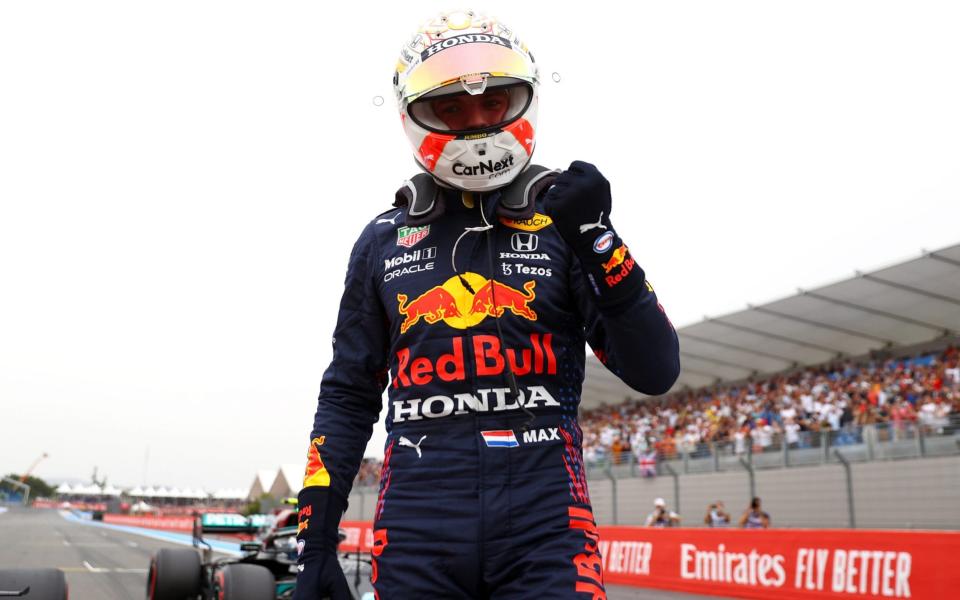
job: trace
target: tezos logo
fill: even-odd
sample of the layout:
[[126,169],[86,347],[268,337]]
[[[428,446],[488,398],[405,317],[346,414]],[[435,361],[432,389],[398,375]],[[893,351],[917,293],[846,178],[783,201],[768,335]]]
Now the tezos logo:
[[593,244],[593,248],[596,253],[601,254],[609,250],[613,244],[614,236],[613,232],[607,231],[598,237]]
[[456,162],[452,168],[454,174],[471,176],[476,175],[483,175],[487,173],[496,173],[512,167],[514,163],[514,158],[512,154],[509,154],[502,159],[498,161],[487,160],[476,165],[465,165],[460,162]]

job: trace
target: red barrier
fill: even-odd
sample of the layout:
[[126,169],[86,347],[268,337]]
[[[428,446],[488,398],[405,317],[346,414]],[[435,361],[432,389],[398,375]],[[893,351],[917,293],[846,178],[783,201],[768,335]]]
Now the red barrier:
[[107,514],[103,514],[103,521],[107,523],[126,525],[155,529],[192,532],[193,527],[193,519],[190,517],[172,517],[142,516]]
[[107,507],[105,503],[81,502],[71,502],[60,500],[55,500],[39,498],[32,501],[31,504],[34,508],[51,509],[71,509],[89,511],[105,511]]
[[341,521],[340,528],[345,534],[346,538],[342,541],[338,547],[339,550],[349,552],[358,551],[358,541],[360,551],[369,552],[373,547],[373,532],[372,523],[361,521]]
[[[605,583],[733,597],[762,599],[774,597],[778,600],[820,598],[960,598],[960,569],[952,564],[960,553],[960,533],[864,530],[808,530],[786,529],[755,530],[677,528],[600,527],[600,545]],[[370,522],[344,521],[341,526],[347,536],[340,548],[345,551],[370,550],[373,546],[373,530]]]
[[960,533],[859,530],[795,530],[655,529],[631,527],[601,527],[601,550],[606,583],[748,598],[804,599],[809,598],[948,598],[960,595],[960,571],[953,564],[960,547]]

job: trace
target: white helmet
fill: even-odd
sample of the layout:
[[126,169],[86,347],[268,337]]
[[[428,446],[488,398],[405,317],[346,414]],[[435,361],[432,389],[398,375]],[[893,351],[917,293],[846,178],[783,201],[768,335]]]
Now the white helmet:
[[[490,191],[507,185],[525,168],[534,150],[537,103],[538,69],[530,52],[511,30],[495,19],[470,11],[459,11],[442,14],[425,23],[402,50],[394,77],[394,87],[405,133],[413,146],[416,162],[427,172],[446,185],[466,191]],[[498,98],[507,105],[499,122],[478,128],[453,129],[436,115],[434,109],[439,102],[492,92],[498,92]]]

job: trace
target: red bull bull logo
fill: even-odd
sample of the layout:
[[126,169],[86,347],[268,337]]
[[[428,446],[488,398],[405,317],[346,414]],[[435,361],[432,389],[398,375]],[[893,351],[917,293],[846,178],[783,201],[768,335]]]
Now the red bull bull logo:
[[465,329],[476,325],[488,316],[499,318],[508,312],[532,321],[537,321],[537,314],[531,307],[535,294],[536,281],[530,280],[522,286],[522,291],[494,280],[489,280],[476,273],[469,272],[459,276],[452,277],[441,285],[431,288],[411,301],[406,294],[397,294],[399,312],[404,318],[400,328],[401,334],[406,333],[409,328],[422,320],[428,324],[435,324],[441,321],[454,328]]
[[622,245],[614,251],[609,260],[602,265],[604,269],[605,273],[609,273],[615,268],[624,262],[628,249],[625,245]]

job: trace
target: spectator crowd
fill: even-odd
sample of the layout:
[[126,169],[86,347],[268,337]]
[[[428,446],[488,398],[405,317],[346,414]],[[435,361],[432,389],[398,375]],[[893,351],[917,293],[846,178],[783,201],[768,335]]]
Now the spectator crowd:
[[642,466],[656,458],[673,458],[687,452],[694,456],[718,450],[740,454],[763,451],[784,443],[793,448],[813,447],[820,433],[829,432],[832,445],[856,443],[872,435],[875,440],[906,438],[917,424],[927,433],[940,434],[951,430],[960,414],[960,372],[957,348],[952,346],[941,352],[908,359],[891,359],[860,364],[845,362],[807,369],[761,381],[669,395],[659,399],[630,400],[617,405],[583,411],[580,422],[584,435],[584,457],[588,464],[606,461],[625,462],[631,452]]

